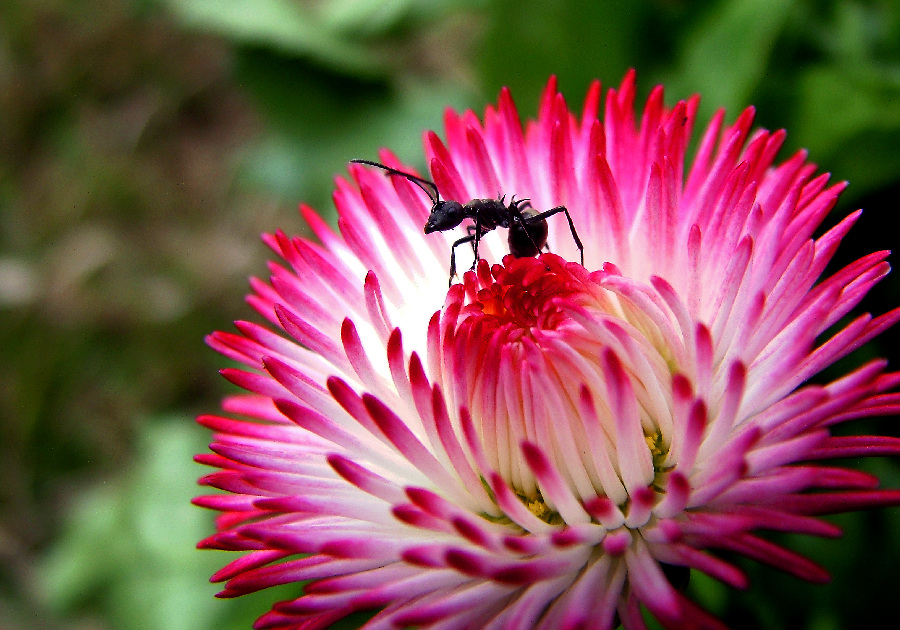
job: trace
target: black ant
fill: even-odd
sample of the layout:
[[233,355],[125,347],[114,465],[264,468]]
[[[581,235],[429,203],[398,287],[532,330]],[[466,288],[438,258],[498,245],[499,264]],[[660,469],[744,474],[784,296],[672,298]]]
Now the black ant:
[[474,255],[473,270],[479,259],[478,248],[481,237],[497,227],[507,228],[510,253],[517,258],[536,256],[546,245],[548,231],[547,218],[561,212],[565,214],[571,234],[580,254],[581,264],[584,264],[582,245],[566,206],[559,206],[543,212],[538,212],[531,207],[529,199],[516,200],[513,195],[509,204],[505,205],[505,194],[495,199],[473,199],[464,205],[457,201],[441,201],[437,187],[433,182],[379,163],[355,158],[351,162],[369,165],[385,170],[388,175],[397,175],[405,178],[424,190],[433,204],[424,228],[424,234],[454,229],[466,218],[474,219],[475,225],[469,227],[469,235],[461,238],[454,242],[451,249],[450,272],[450,285],[456,273],[455,248],[461,244],[472,243]]

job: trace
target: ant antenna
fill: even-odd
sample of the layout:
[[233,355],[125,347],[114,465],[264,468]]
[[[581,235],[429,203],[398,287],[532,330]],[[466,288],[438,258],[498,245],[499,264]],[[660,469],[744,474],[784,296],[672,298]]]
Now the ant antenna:
[[436,185],[432,182],[409,173],[401,171],[380,163],[361,159],[354,159],[350,162],[369,165],[385,170],[390,175],[397,175],[405,178],[420,187],[429,197],[433,204],[439,203],[439,193]]

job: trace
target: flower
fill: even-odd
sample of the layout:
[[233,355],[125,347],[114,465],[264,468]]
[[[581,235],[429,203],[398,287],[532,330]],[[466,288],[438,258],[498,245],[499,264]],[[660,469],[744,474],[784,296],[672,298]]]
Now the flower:
[[[238,334],[219,332],[208,337],[210,346],[248,367],[224,371],[224,376],[251,393],[226,399],[224,409],[241,419],[204,415],[198,421],[216,432],[212,452],[197,459],[219,469],[201,482],[229,493],[199,497],[195,503],[221,511],[217,531],[200,546],[248,552],[215,574],[227,598],[282,583],[307,581],[298,599],[277,604],[256,623],[261,628],[323,628],[357,610],[376,610],[366,629],[427,625],[439,628],[643,628],[642,607],[668,628],[722,627],[678,588],[692,568],[741,589],[747,577],[716,550],[736,552],[814,582],[828,578],[819,565],[759,535],[762,529],[835,537],[840,530],[819,515],[900,503],[900,490],[880,490],[872,475],[819,462],[827,459],[900,453],[900,439],[874,436],[833,437],[830,427],[855,418],[896,413],[899,376],[877,359],[826,385],[808,380],[897,321],[900,311],[843,319],[890,269],[879,251],[819,280],[857,211],[814,240],[813,236],[845,184],[829,184],[801,152],[775,165],[784,132],[752,131],[752,108],[723,130],[724,112],[715,113],[689,164],[686,155],[699,101],[697,96],[667,109],[661,87],[651,93],[639,121],[634,120],[635,75],[607,94],[604,121],[598,120],[601,86],[592,84],[580,119],[570,113],[552,78],[541,100],[539,118],[523,129],[508,91],[484,115],[446,113],[446,143],[428,132],[424,148],[441,198],[462,202],[514,194],[541,210],[566,205],[585,248],[583,266],[562,214],[550,218],[549,254],[513,259],[497,229],[482,238],[478,263],[447,291],[449,248],[466,230],[421,234],[433,201],[410,179],[354,163],[350,181],[337,180],[338,235],[308,207],[300,209],[320,243],[278,232],[264,240],[287,264],[271,264],[271,282],[253,280],[249,302],[271,325],[237,322]],[[410,171],[385,151],[380,158],[391,168]]]

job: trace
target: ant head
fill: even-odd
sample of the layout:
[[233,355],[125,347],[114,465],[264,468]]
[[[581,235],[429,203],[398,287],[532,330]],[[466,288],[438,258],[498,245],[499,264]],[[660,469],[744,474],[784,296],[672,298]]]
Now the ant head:
[[466,218],[463,205],[456,201],[438,201],[433,207],[424,227],[424,233],[427,234],[437,231],[445,231],[453,228],[457,226]]

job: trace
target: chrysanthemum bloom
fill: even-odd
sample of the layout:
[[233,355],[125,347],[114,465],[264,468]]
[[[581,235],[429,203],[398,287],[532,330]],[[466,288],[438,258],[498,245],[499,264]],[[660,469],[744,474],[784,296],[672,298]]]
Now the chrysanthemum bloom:
[[[506,628],[644,628],[643,609],[667,627],[719,627],[719,623],[684,596],[679,584],[691,568],[743,589],[747,578],[716,551],[736,552],[813,582],[827,579],[824,568],[760,535],[765,529],[834,537],[840,531],[819,515],[900,502],[900,491],[877,489],[877,478],[820,461],[900,452],[900,440],[883,437],[834,437],[829,429],[839,422],[896,411],[898,375],[876,360],[824,386],[806,381],[895,322],[900,311],[838,323],[888,271],[887,252],[872,253],[821,281],[820,276],[859,212],[812,239],[845,184],[830,185],[801,152],[775,165],[784,132],[752,131],[752,108],[725,129],[720,111],[700,138],[692,165],[684,159],[699,102],[696,97],[667,108],[658,87],[635,120],[633,74],[606,97],[603,122],[597,119],[600,85],[591,86],[581,117],[571,114],[552,79],[542,99],[538,120],[523,128],[507,91],[481,121],[474,113],[446,114],[446,138],[424,136],[430,174],[445,200],[524,196],[537,210],[566,205],[586,249],[582,267],[563,214],[550,218],[549,252],[534,258],[511,258],[501,228],[484,236],[480,262],[447,291],[449,245],[467,232],[421,233],[432,202],[412,181],[356,164],[334,193],[340,235],[304,206],[302,212],[320,243],[276,233],[264,239],[287,264],[272,264],[270,283],[253,280],[249,302],[271,325],[237,322],[238,334],[214,333],[209,345],[248,368],[224,370],[225,377],[252,393],[227,399],[224,410],[243,419],[205,415],[200,422],[216,431],[212,452],[197,459],[220,469],[201,481],[228,493],[199,497],[196,503],[221,511],[219,530],[201,546],[248,552],[215,574],[227,598],[281,583],[306,581],[295,600],[277,604],[256,624],[262,628],[323,628],[354,611],[378,610],[365,627]],[[381,161],[408,170],[386,151]]]

